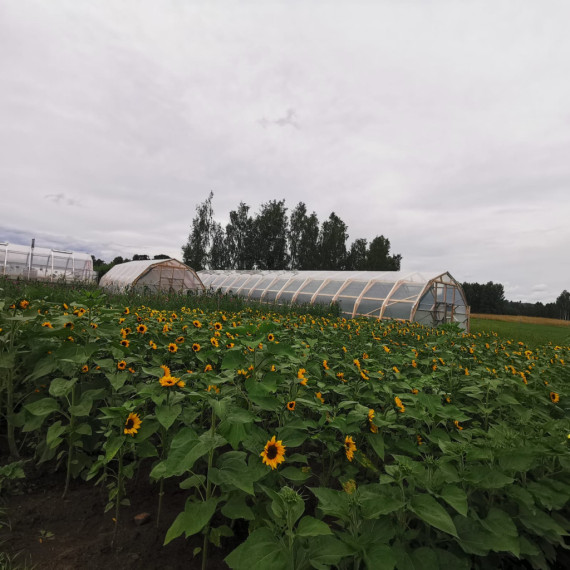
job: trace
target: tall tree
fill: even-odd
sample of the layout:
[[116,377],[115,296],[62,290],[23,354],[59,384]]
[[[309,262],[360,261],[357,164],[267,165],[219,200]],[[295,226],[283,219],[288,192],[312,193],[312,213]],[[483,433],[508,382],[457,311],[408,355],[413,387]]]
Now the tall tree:
[[208,267],[208,257],[211,240],[211,234],[213,223],[213,211],[212,206],[213,192],[210,192],[208,198],[202,203],[197,205],[196,214],[193,220],[187,243],[182,247],[183,262],[197,271]]
[[348,238],[346,225],[333,211],[327,220],[322,223],[319,239],[320,269],[329,270],[342,270],[345,268],[347,255],[346,242]]
[[566,320],[570,320],[570,293],[565,289],[556,300],[556,305],[560,315],[560,319]]
[[358,238],[352,243],[347,257],[346,270],[362,271],[367,269],[367,239]]
[[288,265],[289,257],[287,249],[287,241],[289,226],[284,200],[279,201],[271,200],[261,206],[260,211],[253,221],[253,226],[255,261],[256,268],[261,269],[273,270],[286,269]]
[[225,233],[220,223],[214,222],[212,233],[212,241],[209,256],[209,269],[227,269],[229,266],[229,259]]
[[299,202],[295,208],[291,212],[288,238],[289,242],[290,266],[291,269],[299,269],[299,249],[304,231],[307,215],[307,211],[306,206],[303,202]]
[[320,229],[319,219],[314,211],[311,215],[307,215],[307,210],[304,202],[299,202],[291,214],[290,219],[289,240],[290,262],[290,268],[300,270],[313,270],[319,268],[319,260],[318,245]]
[[397,271],[400,269],[401,259],[401,255],[390,255],[390,241],[382,235],[376,237],[370,242],[367,253],[367,258],[366,269],[373,271]]
[[226,236],[227,252],[229,263],[228,268],[240,270],[248,269],[252,269],[254,264],[254,235],[253,220],[249,215],[249,206],[241,201],[238,210],[229,212],[230,221],[226,226]]
[[504,288],[502,284],[491,282],[485,284],[473,283],[463,283],[462,286],[472,313],[495,314],[503,314],[505,309]]

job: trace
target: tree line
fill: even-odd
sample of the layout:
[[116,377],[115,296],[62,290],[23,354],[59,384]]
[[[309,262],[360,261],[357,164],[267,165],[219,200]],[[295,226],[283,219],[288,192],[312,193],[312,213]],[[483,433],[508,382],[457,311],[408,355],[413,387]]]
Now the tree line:
[[505,299],[503,285],[491,281],[485,284],[473,283],[463,283],[462,286],[472,313],[495,314],[538,317],[570,320],[570,294],[566,289],[559,295],[555,302],[547,303],[537,302],[533,303],[517,301],[510,301]]
[[398,254],[390,254],[390,241],[381,234],[370,241],[360,238],[347,245],[349,235],[347,226],[340,217],[333,212],[321,224],[315,212],[309,213],[304,202],[299,202],[288,216],[284,200],[271,200],[261,205],[259,212],[251,213],[249,206],[243,202],[229,214],[229,223],[224,227],[214,219],[212,203],[214,195],[211,191],[208,198],[197,206],[187,242],[182,248],[183,261],[197,271],[204,269],[269,270],[371,270],[381,271],[399,270],[402,257]]

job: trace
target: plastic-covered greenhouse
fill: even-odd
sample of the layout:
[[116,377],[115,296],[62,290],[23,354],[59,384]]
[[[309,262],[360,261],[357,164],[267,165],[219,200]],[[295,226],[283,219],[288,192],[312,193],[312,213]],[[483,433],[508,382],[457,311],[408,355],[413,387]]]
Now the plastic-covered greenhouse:
[[93,270],[93,261],[89,254],[40,247],[26,246],[5,242],[0,242],[0,275],[5,277],[47,281],[61,280],[72,281],[94,281],[97,275]]
[[159,260],[143,260],[127,262],[113,266],[107,273],[103,275],[99,283],[100,287],[117,292],[124,291],[128,289],[153,292],[164,291],[171,291],[182,293],[189,291],[204,291],[204,286],[195,271],[186,265],[174,259],[161,259]]
[[318,271],[247,271],[205,270],[198,273],[205,286],[226,293],[230,293],[267,303],[328,304],[337,302],[344,315],[354,318],[360,316],[381,319],[411,320],[431,326],[443,323],[456,323],[465,330],[469,330],[469,308],[461,285],[448,273],[426,273],[395,271],[381,272],[366,271],[342,272]]

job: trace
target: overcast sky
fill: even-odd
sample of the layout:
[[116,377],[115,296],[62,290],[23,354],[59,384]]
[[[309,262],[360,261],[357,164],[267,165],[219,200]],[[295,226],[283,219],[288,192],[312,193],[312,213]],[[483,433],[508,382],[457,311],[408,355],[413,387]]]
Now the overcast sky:
[[403,270],[448,271],[459,281],[503,283],[507,299],[550,302],[570,286],[570,6],[569,0],[462,1],[458,0],[292,1],[231,2],[178,0],[0,0],[0,241],[62,247],[88,252],[106,260],[123,255],[164,253],[180,259],[198,203],[213,190],[215,217],[223,223],[242,200],[255,212],[270,199],[284,199],[290,210],[301,200],[323,220],[334,210],[348,226],[350,240],[385,235],[403,259]]

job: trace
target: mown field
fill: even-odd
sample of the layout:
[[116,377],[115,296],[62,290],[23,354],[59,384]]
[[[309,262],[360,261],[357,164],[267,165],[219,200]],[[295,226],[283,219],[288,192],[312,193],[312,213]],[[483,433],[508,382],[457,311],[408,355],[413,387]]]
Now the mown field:
[[471,322],[471,333],[492,332],[503,338],[512,340],[521,341],[534,347],[550,344],[566,346],[570,345],[570,321],[540,318],[499,315],[472,315]]
[[[238,311],[150,305],[112,303],[95,291],[75,291],[66,299],[53,300],[49,294],[30,297],[25,289],[0,299],[0,362],[3,421],[7,451],[34,464],[65,472],[61,492],[65,496],[71,482],[99,486],[108,494],[107,507],[117,525],[134,489],[132,482],[146,475],[156,484],[156,517],[160,517],[164,486],[175,484],[182,493],[180,511],[160,541],[167,544],[201,536],[201,546],[188,547],[188,560],[201,558],[204,569],[213,550],[222,552],[227,567],[238,570],[352,568],[552,568],[563,559],[569,525],[570,470],[569,346],[506,339],[475,327],[469,336],[449,328],[433,329],[413,324],[274,312],[248,307]],[[21,461],[4,465],[0,479],[9,489],[9,481],[24,474]],[[245,529],[243,541],[231,541],[239,529]],[[110,538],[114,548],[120,547],[120,535]]]

